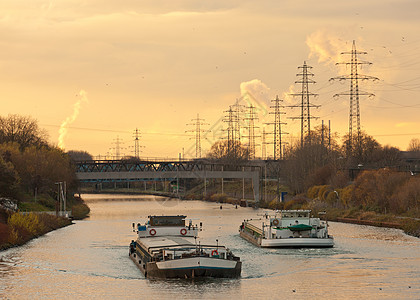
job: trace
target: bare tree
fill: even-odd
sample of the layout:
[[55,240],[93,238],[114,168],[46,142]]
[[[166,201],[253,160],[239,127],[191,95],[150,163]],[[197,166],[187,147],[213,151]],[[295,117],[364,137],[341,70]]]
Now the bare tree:
[[26,148],[30,146],[34,146],[39,147],[48,145],[47,140],[47,136],[46,132],[39,127],[37,121],[28,116],[22,116],[11,114],[6,117],[0,117],[0,143],[18,143],[21,149],[21,150]]
[[247,161],[249,157],[249,152],[248,148],[243,146],[240,142],[230,143],[225,140],[223,141],[219,141],[213,144],[207,155],[209,159],[217,160],[224,163],[232,165],[239,165]]
[[420,139],[416,138],[413,138],[410,142],[408,147],[407,150],[408,151],[416,152],[420,152]]

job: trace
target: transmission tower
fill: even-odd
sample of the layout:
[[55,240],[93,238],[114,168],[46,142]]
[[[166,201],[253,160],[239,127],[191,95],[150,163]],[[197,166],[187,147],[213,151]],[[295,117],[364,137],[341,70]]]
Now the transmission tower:
[[255,136],[255,128],[260,128],[254,125],[256,120],[257,122],[258,118],[258,117],[255,111],[256,108],[251,104],[249,108],[248,116],[244,119],[249,121],[248,122],[248,126],[245,127],[248,129],[248,136],[246,136],[248,139],[248,147],[249,155],[250,159],[255,159],[255,146],[256,148],[255,142],[255,138],[260,136]]
[[196,158],[201,158],[202,153],[201,148],[201,133],[207,131],[203,130],[201,126],[205,125],[209,125],[208,123],[204,123],[204,119],[200,119],[199,114],[197,114],[197,118],[190,120],[193,121],[194,121],[194,123],[190,123],[186,125],[193,125],[195,128],[191,130],[187,130],[186,132],[192,132],[195,134],[196,146]]
[[121,154],[120,154],[122,149],[121,144],[123,144],[123,140],[119,138],[118,134],[117,137],[112,144],[115,144],[115,147],[109,149],[114,150],[115,150],[115,154],[114,159],[119,160],[121,158]]
[[266,134],[265,127],[263,127],[262,136],[262,159],[265,160],[267,156],[266,151],[266,144],[267,146],[266,139]]
[[313,67],[307,65],[305,60],[303,66],[299,66],[298,69],[301,69],[301,72],[295,75],[302,78],[294,82],[301,84],[301,92],[290,95],[297,96],[301,97],[301,103],[298,105],[293,105],[288,107],[298,107],[302,110],[300,116],[296,117],[290,117],[290,119],[301,119],[301,147],[303,147],[306,136],[309,143],[311,142],[311,132],[310,119],[316,119],[317,117],[312,116],[310,113],[310,108],[313,107],[318,108],[319,106],[311,104],[310,99],[311,96],[317,96],[317,94],[311,93],[309,90],[309,84],[313,84],[316,82],[309,78],[315,75],[309,71],[307,71]]
[[232,105],[233,111],[233,133],[234,137],[233,138],[236,142],[240,143],[241,139],[241,126],[242,114],[244,113],[245,107],[244,105],[239,104],[239,99],[236,99],[236,101],[234,105]]
[[139,159],[141,150],[139,149],[145,147],[139,145],[140,131],[136,128],[133,135],[134,141],[134,154],[135,158]]
[[350,51],[340,53],[343,55],[351,55],[350,61],[336,63],[336,65],[343,64],[347,66],[350,65],[351,70],[350,75],[344,75],[332,78],[329,80],[350,80],[350,91],[333,95],[336,97],[343,95],[350,97],[349,126],[349,136],[348,153],[352,153],[353,149],[355,145],[353,145],[355,136],[356,136],[356,145],[357,151],[361,151],[361,134],[360,115],[359,96],[367,96],[371,97],[375,95],[367,92],[359,91],[359,80],[378,80],[378,78],[376,77],[359,74],[358,71],[359,66],[366,65],[370,65],[373,63],[358,60],[358,55],[367,54],[367,52],[361,51],[357,51],[355,41],[353,39],[352,50]]
[[270,122],[265,124],[273,124],[273,130],[274,131],[269,134],[273,134],[273,140],[274,150],[273,148],[274,156],[274,160],[278,160],[283,158],[282,145],[284,144],[282,141],[282,135],[288,133],[282,132],[281,127],[281,125],[285,125],[288,123],[281,122],[281,114],[285,114],[285,112],[281,112],[280,109],[284,107],[280,103],[284,101],[280,99],[276,95],[276,99],[270,101],[274,102],[274,106],[270,106],[270,108],[274,108],[274,112],[270,112],[269,114],[274,114],[274,122]]
[[236,149],[236,144],[234,132],[234,124],[235,118],[234,111],[232,108],[232,106],[229,106],[229,110],[228,110],[224,112],[228,113],[227,117],[224,118],[223,121],[228,124],[226,131],[227,131],[228,147],[228,153],[232,153],[231,152],[234,146]]

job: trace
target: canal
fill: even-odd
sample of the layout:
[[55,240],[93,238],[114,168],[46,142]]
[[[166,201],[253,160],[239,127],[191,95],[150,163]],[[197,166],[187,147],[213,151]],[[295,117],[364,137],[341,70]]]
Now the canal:
[[[149,196],[83,195],[92,210],[89,218],[36,239],[23,246],[0,252],[0,299],[202,299],[308,299],[347,299],[351,298],[370,299],[420,299],[420,239],[405,235],[400,230],[330,222],[330,234],[334,234],[336,246],[330,249],[259,249],[238,236],[238,227],[244,219],[255,218],[264,211],[225,205],[220,210],[220,204],[198,201],[187,201]],[[147,280],[128,257],[128,244],[135,236],[131,227],[132,222],[144,222],[148,216],[154,214],[185,214],[196,223],[203,222],[203,230],[200,234],[200,240],[227,245],[243,262],[241,279],[161,280]]]

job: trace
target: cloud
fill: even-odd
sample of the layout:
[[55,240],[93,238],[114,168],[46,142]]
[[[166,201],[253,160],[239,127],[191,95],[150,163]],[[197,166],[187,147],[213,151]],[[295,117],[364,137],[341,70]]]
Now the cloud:
[[414,122],[403,122],[395,124],[395,127],[398,128],[408,128],[406,127],[414,128],[418,127],[418,123]]

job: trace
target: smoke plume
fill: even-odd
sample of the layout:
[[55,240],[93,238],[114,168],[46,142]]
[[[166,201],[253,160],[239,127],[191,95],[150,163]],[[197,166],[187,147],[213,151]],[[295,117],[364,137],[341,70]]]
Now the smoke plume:
[[64,150],[65,146],[64,140],[66,136],[68,131],[68,127],[75,121],[78,116],[80,111],[81,105],[84,102],[88,102],[87,94],[84,90],[80,90],[79,94],[77,96],[79,97],[78,101],[74,104],[73,111],[72,115],[68,117],[64,120],[60,126],[59,132],[58,143],[58,147]]
[[314,56],[318,56],[318,62],[328,64],[334,64],[340,61],[340,53],[344,51],[351,49],[351,43],[349,46],[346,41],[334,34],[323,30],[319,30],[309,35],[306,39],[306,43],[310,50],[309,57],[310,58]]
[[246,101],[248,104],[252,104],[257,110],[260,113],[264,116],[268,113],[268,107],[267,103],[271,102],[269,94],[270,88],[259,79],[254,79],[249,81],[240,83],[240,91],[242,99]]

